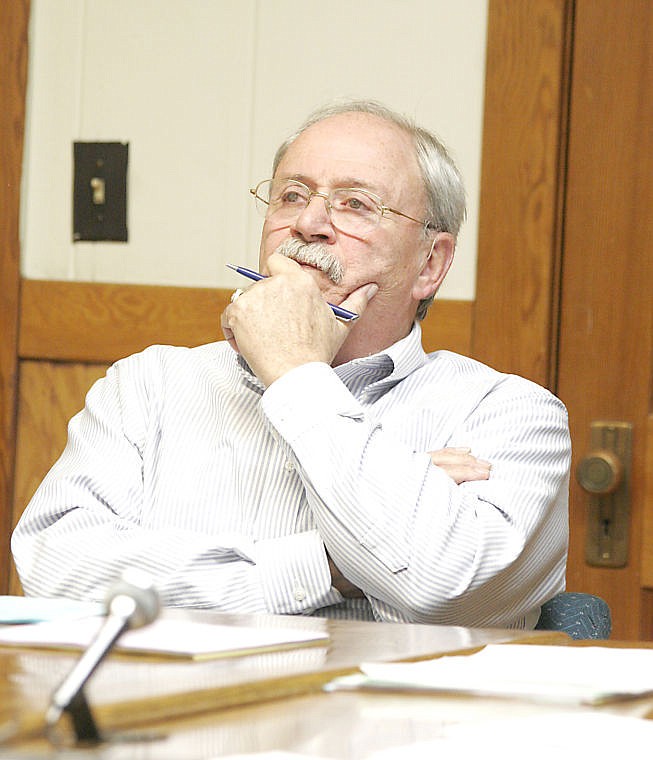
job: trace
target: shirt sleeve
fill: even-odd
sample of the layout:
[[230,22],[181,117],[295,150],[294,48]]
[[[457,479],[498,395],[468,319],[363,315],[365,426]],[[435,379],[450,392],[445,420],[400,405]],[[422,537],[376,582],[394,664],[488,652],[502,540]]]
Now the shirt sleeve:
[[[432,450],[448,445],[470,446],[475,456],[492,462],[490,480],[457,484],[442,469],[431,463],[428,440],[422,452],[401,441],[401,420],[379,419],[351,395],[329,366],[315,363],[296,368],[272,384],[263,396],[263,408],[272,424],[295,452],[320,533],[336,565],[369,599],[377,619],[463,625],[512,626],[522,624],[542,602],[564,588],[568,528],[567,499],[570,446],[566,412],[561,402],[547,391],[521,378],[504,376],[457,421]],[[452,393],[452,403],[464,403]]]
[[[71,419],[67,446],[26,509],[12,537],[12,553],[26,595],[61,596],[100,601],[125,567],[137,566],[150,574],[166,606],[204,607],[227,611],[302,614],[341,600],[340,594],[332,588],[324,543],[316,530],[257,541],[248,536],[236,534],[207,535],[198,531],[149,526],[143,511],[144,479],[148,477],[137,435],[125,425],[125,399],[120,390],[120,371],[115,365],[89,392],[84,410]],[[149,404],[156,404],[148,387]]]

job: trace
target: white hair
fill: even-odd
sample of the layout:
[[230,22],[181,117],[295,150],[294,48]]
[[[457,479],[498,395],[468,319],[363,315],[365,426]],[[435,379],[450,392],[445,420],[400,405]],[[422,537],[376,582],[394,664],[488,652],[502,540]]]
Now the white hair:
[[[314,111],[299,128],[282,143],[276,152],[273,163],[273,176],[290,145],[309,127],[325,119],[341,114],[354,112],[370,114],[390,122],[409,134],[413,141],[417,161],[421,172],[427,199],[426,215],[429,226],[425,230],[426,236],[434,232],[448,232],[456,239],[466,214],[466,202],[464,185],[459,171],[445,146],[434,134],[395,111],[373,100],[342,100],[328,104]],[[417,319],[423,319],[435,296],[431,297],[420,302],[417,312]]]

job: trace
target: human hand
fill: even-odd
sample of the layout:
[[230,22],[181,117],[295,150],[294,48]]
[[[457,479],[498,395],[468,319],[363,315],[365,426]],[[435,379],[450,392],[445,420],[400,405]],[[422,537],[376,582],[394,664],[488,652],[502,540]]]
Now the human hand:
[[331,580],[332,586],[336,588],[345,598],[364,598],[364,593],[344,576],[328,554],[327,554],[329,566],[331,573]]
[[478,459],[471,454],[471,449],[466,447],[449,447],[429,452],[433,464],[444,470],[446,474],[458,484],[463,482],[483,480],[489,479],[491,464],[486,461]]
[[[356,322],[345,323],[336,319],[321,292],[315,279],[295,261],[273,253],[266,262],[270,276],[252,285],[234,302],[225,309],[221,322],[225,337],[232,347],[243,355],[252,370],[266,387],[293,368],[312,361],[331,363]],[[366,284],[353,291],[340,305],[361,315],[377,289],[376,285]]]

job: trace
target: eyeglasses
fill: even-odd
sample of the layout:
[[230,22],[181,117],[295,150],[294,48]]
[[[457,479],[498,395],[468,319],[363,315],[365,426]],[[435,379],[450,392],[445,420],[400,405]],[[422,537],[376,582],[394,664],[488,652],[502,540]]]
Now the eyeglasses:
[[425,231],[432,226],[430,222],[417,219],[402,212],[384,205],[379,197],[369,191],[359,188],[336,188],[327,193],[314,191],[300,181],[290,178],[276,178],[262,181],[254,188],[250,189],[250,193],[255,197],[257,208],[263,216],[282,223],[294,221],[307,207],[314,196],[323,198],[330,220],[334,227],[344,233],[356,236],[364,236],[374,230],[379,224],[382,217],[389,213],[399,215],[424,226]]

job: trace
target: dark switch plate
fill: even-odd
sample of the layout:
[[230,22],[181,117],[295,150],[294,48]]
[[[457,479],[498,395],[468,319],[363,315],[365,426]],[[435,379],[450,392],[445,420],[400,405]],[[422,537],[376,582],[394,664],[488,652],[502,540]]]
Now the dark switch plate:
[[127,186],[128,144],[117,142],[74,142],[73,226],[73,241],[109,241],[128,242],[127,220]]

